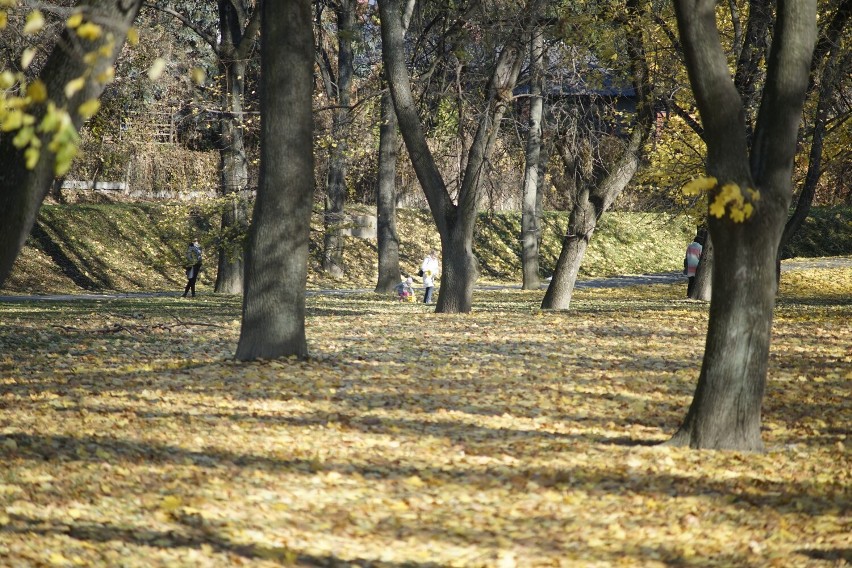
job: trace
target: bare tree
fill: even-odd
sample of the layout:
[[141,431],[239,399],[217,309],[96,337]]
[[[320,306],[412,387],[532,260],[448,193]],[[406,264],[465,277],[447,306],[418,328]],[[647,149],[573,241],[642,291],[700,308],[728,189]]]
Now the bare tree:
[[[579,270],[587,248],[599,220],[635,175],[643,153],[643,147],[650,134],[655,119],[654,102],[650,85],[648,64],[645,53],[642,24],[643,16],[638,0],[628,0],[622,22],[627,28],[627,48],[631,69],[631,75],[638,105],[635,122],[627,141],[616,141],[614,136],[605,136],[600,140],[596,139],[595,132],[601,129],[595,125],[599,111],[593,103],[585,107],[576,104],[569,111],[573,116],[566,134],[557,143],[566,171],[566,176],[573,180],[574,192],[568,226],[554,273],[541,305],[544,309],[565,309],[569,307]],[[622,147],[615,151],[607,151],[606,146],[612,146],[614,142]]]
[[244,99],[247,64],[255,45],[260,24],[261,0],[217,0],[218,21],[206,26],[183,11],[161,2],[147,2],[145,6],[170,15],[205,41],[216,56],[219,68],[221,105],[219,150],[220,162],[220,196],[224,199],[221,229],[223,240],[220,244],[215,292],[237,294],[242,293],[244,265],[242,238],[248,227],[249,178],[244,133]]
[[382,52],[401,133],[413,166],[425,195],[441,238],[443,273],[436,311],[444,313],[465,313],[470,311],[474,284],[479,273],[478,263],[472,252],[473,236],[481,194],[482,176],[495,142],[501,120],[511,102],[522,59],[522,38],[528,30],[537,1],[531,0],[519,25],[515,26],[499,54],[488,84],[486,104],[467,154],[467,161],[456,201],[452,199],[427,142],[411,89],[410,80],[404,56],[403,0],[380,0]]

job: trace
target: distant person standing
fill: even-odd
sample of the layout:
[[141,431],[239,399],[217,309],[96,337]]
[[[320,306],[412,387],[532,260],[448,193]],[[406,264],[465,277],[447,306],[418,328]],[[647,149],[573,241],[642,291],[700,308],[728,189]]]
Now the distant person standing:
[[701,233],[698,233],[693,240],[687,247],[684,262],[684,272],[688,278],[687,297],[691,297],[692,291],[694,286],[696,273],[700,260],[703,248],[703,239]]
[[186,297],[189,292],[194,298],[196,294],[195,287],[202,263],[202,251],[198,241],[191,241],[188,246],[186,253],[186,259],[185,263],[187,283],[182,297]]
[[422,277],[425,290],[423,303],[427,304],[431,303],[435,284],[435,278],[437,278],[439,270],[439,267],[436,250],[432,250],[424,259],[421,267],[420,274]]

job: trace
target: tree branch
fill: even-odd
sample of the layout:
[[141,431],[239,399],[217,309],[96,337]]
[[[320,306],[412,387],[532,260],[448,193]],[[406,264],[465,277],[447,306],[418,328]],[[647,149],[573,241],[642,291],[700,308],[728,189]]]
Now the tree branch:
[[220,55],[218,45],[215,36],[205,30],[185,15],[173,9],[158,2],[144,2],[143,7],[159,11],[169,15],[177,19],[185,26],[193,31],[207,43],[218,56]]

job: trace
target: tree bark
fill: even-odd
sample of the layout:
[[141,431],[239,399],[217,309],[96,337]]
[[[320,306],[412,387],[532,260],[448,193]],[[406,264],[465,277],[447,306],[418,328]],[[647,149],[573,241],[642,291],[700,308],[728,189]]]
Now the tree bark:
[[[760,415],[765,386],[775,288],[775,256],[790,199],[792,170],[798,129],[816,34],[816,0],[779,0],[772,44],[767,65],[767,77],[749,152],[744,106],[731,77],[716,25],[714,0],[674,0],[689,77],[703,123],[708,150],[707,171],[722,185],[735,182],[741,189],[756,188],[761,192],[750,218],[736,223],[729,215],[709,217],[709,228],[714,247],[713,286],[705,351],[695,395],[684,422],[668,444],[698,448],[758,451],[764,449],[760,435]],[[711,202],[719,193],[719,186],[710,195]]]
[[339,0],[336,12],[338,29],[337,82],[334,92],[337,104],[333,119],[331,135],[332,141],[329,151],[329,163],[325,203],[324,225],[325,231],[322,266],[324,271],[331,276],[337,278],[342,277],[344,273],[343,251],[344,239],[342,234],[346,193],[347,151],[347,140],[350,123],[351,89],[354,70],[353,35],[355,27],[355,16],[356,0]]
[[[783,250],[805,222],[809,214],[822,171],[822,159],[824,143],[832,100],[842,79],[842,72],[849,69],[852,57],[848,50],[844,53],[839,44],[842,31],[852,12],[852,2],[845,0],[841,5],[827,27],[826,32],[815,49],[812,69],[816,70],[822,57],[827,56],[820,79],[817,105],[806,176],[794,210],[784,227],[777,255],[777,273],[780,279],[780,262],[782,258]],[[826,44],[822,46],[824,39]]]
[[221,127],[220,168],[220,196],[224,199],[221,226],[221,234],[224,240],[219,249],[217,277],[214,290],[217,293],[238,294],[243,293],[244,249],[242,236],[248,227],[247,195],[248,187],[248,169],[243,132],[243,102],[245,64],[241,61],[222,61],[223,116],[220,122]]
[[288,2],[263,2],[262,26],[260,102],[262,115],[259,184],[247,248],[245,289],[241,331],[236,353],[237,360],[267,359],[286,356],[306,356],[308,352],[305,333],[305,293],[312,204],[314,191],[313,128],[312,106],[314,47],[310,0],[293,0]]
[[[386,69],[382,75],[385,89],[382,93],[380,108],[380,133],[378,165],[377,216],[378,277],[375,293],[392,293],[401,280],[401,274],[399,264],[399,243],[396,225],[396,206],[397,200],[396,177],[399,149],[398,122],[390,91],[387,87]],[[403,34],[407,30],[416,0],[407,0],[402,16]]]
[[[47,100],[26,110],[35,117],[35,124],[39,124],[47,109],[47,103],[52,102],[59,108],[69,108],[72,126],[78,132],[84,120],[77,111],[82,103],[99,98],[106,84],[98,79],[107,69],[111,68],[119,54],[127,33],[141,6],[141,0],[84,0],[78,5],[82,12],[96,21],[105,31],[101,38],[91,41],[80,37],[72,30],[65,28],[39,75],[46,87]],[[37,213],[53,182],[55,174],[56,155],[49,147],[53,133],[39,133],[42,142],[40,156],[33,168],[27,168],[23,149],[15,148],[12,133],[4,133],[0,138],[0,248],[0,286],[5,281],[35,221]],[[101,55],[93,66],[85,62],[79,55],[80,51],[96,53],[113,41],[116,47],[106,50],[110,55]],[[64,89],[69,82],[80,77],[86,77],[84,86],[69,99],[65,95]]]
[[401,274],[399,266],[399,244],[396,226],[396,168],[399,145],[397,131],[398,124],[389,90],[382,93],[378,168],[377,217],[378,279],[375,291],[379,293],[391,293],[401,280]]
[[522,201],[521,239],[523,290],[538,290],[541,285],[539,270],[540,214],[538,209],[540,185],[540,161],[542,138],[542,124],[544,101],[543,96],[544,62],[543,36],[540,28],[536,27],[532,30],[530,41],[530,102],[529,131],[526,149],[526,162]]
[[596,226],[597,214],[594,207],[589,199],[588,190],[575,203],[569,217],[569,227],[563,239],[562,246],[554,273],[541,304],[542,309],[568,309],[571,301],[578,274],[589,242]]

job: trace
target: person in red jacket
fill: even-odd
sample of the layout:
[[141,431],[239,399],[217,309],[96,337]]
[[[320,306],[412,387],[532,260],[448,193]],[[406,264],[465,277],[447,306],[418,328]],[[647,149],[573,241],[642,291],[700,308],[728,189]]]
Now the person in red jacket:
[[684,273],[688,278],[687,297],[690,297],[694,286],[695,279],[697,268],[699,264],[703,248],[703,239],[700,231],[687,247],[684,262]]

